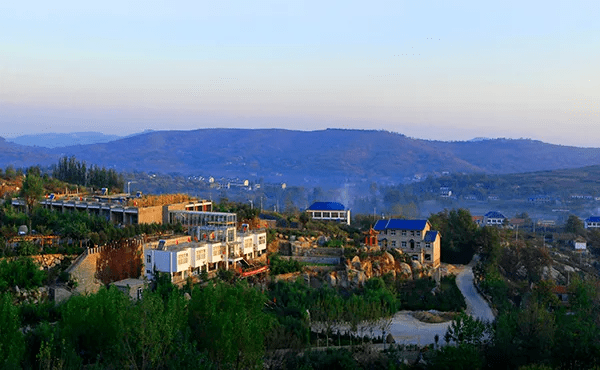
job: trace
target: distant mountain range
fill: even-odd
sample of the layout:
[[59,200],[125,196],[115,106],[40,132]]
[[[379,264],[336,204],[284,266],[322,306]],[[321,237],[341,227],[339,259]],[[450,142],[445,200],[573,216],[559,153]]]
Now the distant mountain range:
[[106,143],[121,138],[120,136],[114,135],[108,135],[98,132],[76,132],[74,133],[49,133],[24,135],[8,139],[6,140],[16,144],[49,148],[63,147],[77,145],[83,145],[99,143]]
[[517,173],[581,167],[600,164],[600,149],[563,146],[525,139],[493,139],[459,142],[432,141],[409,138],[401,134],[384,131],[350,130],[330,129],[318,131],[297,131],[278,129],[201,129],[190,131],[153,131],[107,142],[51,148],[26,146],[6,141],[0,142],[0,165],[4,167],[10,164],[18,167],[39,164],[44,166],[55,164],[60,157],[74,155],[80,160],[124,171],[135,171],[173,173],[219,177],[237,177],[312,186],[337,186],[345,182],[405,183],[422,179],[428,176],[450,173],[479,173],[496,174]]

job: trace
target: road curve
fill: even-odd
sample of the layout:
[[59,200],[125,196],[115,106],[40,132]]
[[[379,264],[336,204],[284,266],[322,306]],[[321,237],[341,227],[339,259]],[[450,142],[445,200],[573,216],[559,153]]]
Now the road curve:
[[[445,344],[444,336],[451,322],[429,324],[421,322],[413,317],[410,311],[402,311],[394,315],[388,331],[392,334],[397,343],[424,345],[434,343],[435,336],[438,335],[440,344]],[[465,298],[467,306],[466,313],[478,319],[485,321],[494,321],[495,317],[489,305],[478,292],[474,285],[474,277],[472,269],[478,258],[474,258],[471,262],[463,268],[461,272],[457,275],[456,282],[459,289]]]
[[467,306],[466,313],[474,317],[483,321],[494,321],[495,317],[487,301],[479,294],[474,285],[474,277],[472,269],[477,260],[475,256],[472,261],[457,275],[456,282],[458,287],[465,298]]

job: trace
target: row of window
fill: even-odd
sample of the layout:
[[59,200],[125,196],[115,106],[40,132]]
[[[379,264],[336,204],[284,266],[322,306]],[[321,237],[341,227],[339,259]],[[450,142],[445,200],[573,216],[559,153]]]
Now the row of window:
[[[411,248],[419,248],[421,247],[421,243],[420,242],[416,242],[412,244],[411,243]],[[404,248],[406,248],[408,244],[407,243],[409,242],[403,241],[401,243],[401,247]],[[393,240],[391,242],[391,246],[393,247],[397,247],[397,241]],[[428,242],[424,244],[426,248],[431,248],[431,243]]]
[[346,214],[344,213],[346,212],[313,212],[313,217],[316,218],[344,218]]
[[[413,236],[421,236],[421,231],[419,230],[410,230],[410,235]],[[397,230],[385,230],[385,233],[383,234],[390,235],[396,235]],[[409,231],[407,230],[400,230],[402,236],[407,236]]]

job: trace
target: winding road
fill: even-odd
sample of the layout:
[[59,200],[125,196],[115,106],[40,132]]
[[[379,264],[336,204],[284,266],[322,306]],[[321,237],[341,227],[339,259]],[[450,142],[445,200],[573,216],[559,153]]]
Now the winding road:
[[[436,334],[439,336],[439,343],[444,345],[445,341],[443,339],[450,322],[430,324],[421,322],[413,317],[410,311],[402,311],[394,315],[389,330],[397,343],[422,345],[434,343]],[[466,313],[476,318],[486,321],[493,321],[495,317],[489,305],[477,291],[473,283],[474,278],[472,268],[477,261],[477,255],[457,276],[456,283],[465,298],[467,306]]]

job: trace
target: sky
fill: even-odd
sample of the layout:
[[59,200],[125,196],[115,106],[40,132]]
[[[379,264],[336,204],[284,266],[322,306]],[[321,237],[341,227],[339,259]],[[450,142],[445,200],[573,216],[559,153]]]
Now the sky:
[[310,130],[333,128],[389,130],[417,138],[440,140],[467,140],[477,137],[530,138],[563,145],[600,147],[600,29],[598,1],[371,1],[154,1],[21,1],[0,1],[0,135],[7,138],[35,133],[98,131],[108,134],[126,135],[147,130],[187,130],[212,127],[275,128]]

